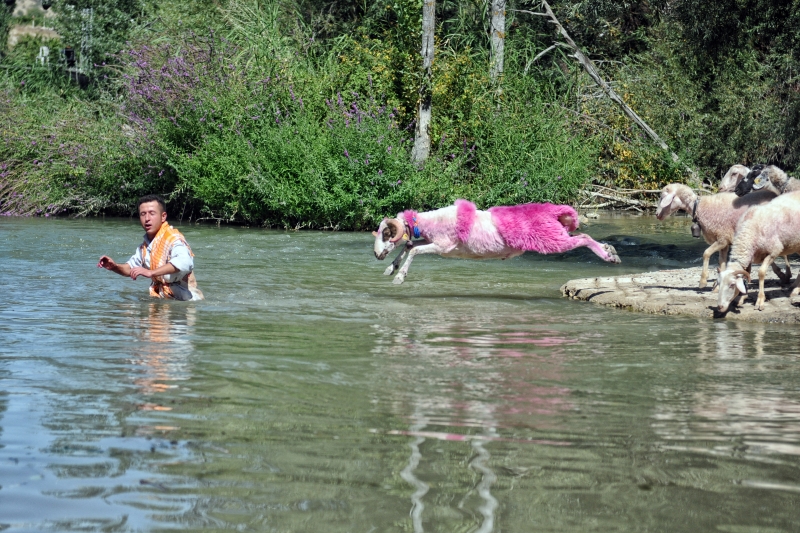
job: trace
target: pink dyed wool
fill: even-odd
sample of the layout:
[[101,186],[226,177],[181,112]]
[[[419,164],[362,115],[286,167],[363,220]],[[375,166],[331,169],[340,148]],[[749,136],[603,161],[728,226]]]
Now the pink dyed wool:
[[456,211],[456,222],[454,227],[451,220],[445,217],[441,218],[432,217],[427,212],[424,224],[416,210],[404,210],[403,217],[408,227],[413,234],[415,223],[419,229],[421,237],[431,241],[438,236],[448,238],[455,241],[467,242],[477,217],[477,210],[474,203],[459,198],[455,201]]
[[529,203],[515,206],[497,206],[489,209],[492,219],[500,234],[508,246],[521,250],[538,252],[542,254],[561,253],[570,250],[575,247],[569,238],[569,232],[574,231],[578,226],[578,214],[573,208],[567,205],[557,205],[549,203]]

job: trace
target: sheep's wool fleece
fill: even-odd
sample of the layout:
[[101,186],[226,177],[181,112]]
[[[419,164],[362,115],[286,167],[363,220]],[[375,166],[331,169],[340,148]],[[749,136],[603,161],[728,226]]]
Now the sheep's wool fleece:
[[[577,229],[579,217],[576,211],[568,205],[557,205],[549,203],[529,203],[515,206],[497,206],[489,209],[494,223],[508,246],[521,250],[538,252],[543,254],[560,253],[573,248],[569,240],[564,238],[566,233]],[[565,215],[572,216],[572,223],[566,228],[558,218]]]
[[[478,223],[477,209],[473,203],[462,199],[455,201],[456,213],[455,224],[442,220],[419,219],[417,212],[409,210],[403,212],[403,217],[412,231],[416,219],[422,237],[432,241],[435,236],[446,236],[482,249],[491,249],[498,232],[507,246],[518,250],[533,251],[544,254],[565,252],[573,247],[564,238],[569,231],[574,231],[578,226],[578,214],[572,207],[565,205],[531,203],[514,206],[497,206],[489,209],[493,223],[497,230],[494,237]],[[571,216],[572,221],[567,228],[558,219],[563,215]]]

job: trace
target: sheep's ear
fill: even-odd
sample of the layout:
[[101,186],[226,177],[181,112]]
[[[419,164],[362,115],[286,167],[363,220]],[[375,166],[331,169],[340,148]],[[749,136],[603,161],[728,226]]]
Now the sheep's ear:
[[668,194],[662,198],[660,202],[659,207],[663,209],[671,205],[676,193],[673,192]]
[[747,289],[742,275],[738,275],[736,279],[736,287],[739,292],[743,294],[747,294]]
[[378,237],[378,235],[379,235],[377,231],[373,231],[372,234],[374,237]]

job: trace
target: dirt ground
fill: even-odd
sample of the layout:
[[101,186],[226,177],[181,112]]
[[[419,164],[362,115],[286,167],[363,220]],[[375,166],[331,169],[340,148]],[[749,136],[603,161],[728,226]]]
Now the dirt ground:
[[[641,274],[571,280],[561,287],[562,294],[572,299],[590,301],[598,304],[653,314],[682,315],[707,318],[780,323],[800,323],[800,297],[789,298],[790,288],[782,287],[776,275],[771,270],[765,281],[765,292],[767,299],[763,311],[756,310],[754,304],[758,294],[757,270],[753,270],[754,282],[748,285],[748,298],[740,308],[732,305],[727,313],[720,313],[717,308],[717,292],[712,292],[711,283],[705,289],[698,288],[701,271],[700,267],[686,269],[646,272]],[[793,272],[798,272],[798,265],[793,262],[792,267]]]

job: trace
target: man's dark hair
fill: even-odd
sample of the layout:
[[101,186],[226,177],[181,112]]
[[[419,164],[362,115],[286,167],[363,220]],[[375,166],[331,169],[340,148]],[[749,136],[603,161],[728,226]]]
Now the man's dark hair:
[[158,202],[162,209],[162,211],[166,211],[166,204],[164,199],[160,195],[154,194],[147,194],[149,195],[142,196],[139,200],[137,206],[137,210],[143,203],[154,202],[152,201]]

